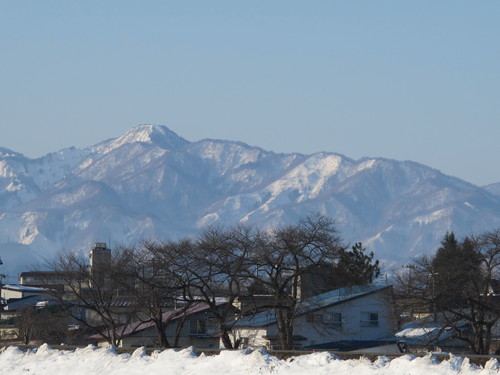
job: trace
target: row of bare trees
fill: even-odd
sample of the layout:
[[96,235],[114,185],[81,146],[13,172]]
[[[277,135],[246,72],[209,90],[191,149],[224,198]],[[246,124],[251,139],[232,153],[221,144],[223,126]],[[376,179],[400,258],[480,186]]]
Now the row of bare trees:
[[418,257],[396,274],[395,291],[400,310],[408,315],[429,312],[434,320],[444,324],[443,328],[448,327],[454,330],[455,337],[466,342],[475,354],[489,354],[492,342],[492,330],[500,320],[500,285],[498,279],[500,275],[500,229],[478,235],[470,235],[458,241],[453,232],[446,234],[435,254]]
[[[154,241],[145,241],[135,246],[123,246],[114,250],[108,267],[99,267],[104,276],[90,270],[87,260],[75,254],[64,252],[49,267],[64,280],[64,291],[57,292],[57,297],[73,319],[101,335],[112,344],[118,344],[125,331],[125,324],[134,321],[146,321],[154,323],[160,345],[164,347],[175,346],[177,342],[169,342],[165,330],[167,323],[164,313],[176,307],[177,315],[171,314],[168,319],[177,318],[194,303],[203,302],[208,306],[220,330],[221,341],[226,348],[235,348],[239,343],[232,342],[230,334],[231,324],[237,316],[233,303],[238,296],[253,294],[267,294],[272,302],[267,307],[275,311],[282,349],[293,348],[293,329],[295,316],[301,299],[300,283],[303,276],[314,271],[315,267],[329,267],[329,289],[350,285],[370,283],[380,272],[378,261],[373,260],[373,253],[366,254],[360,243],[349,249],[345,246],[336,229],[332,220],[320,215],[312,215],[300,220],[295,224],[267,230],[242,225],[229,228],[208,228],[195,238],[185,238],[160,242]],[[118,301],[130,300],[131,307],[127,314],[118,314]],[[96,319],[89,319],[89,312],[93,315]]]

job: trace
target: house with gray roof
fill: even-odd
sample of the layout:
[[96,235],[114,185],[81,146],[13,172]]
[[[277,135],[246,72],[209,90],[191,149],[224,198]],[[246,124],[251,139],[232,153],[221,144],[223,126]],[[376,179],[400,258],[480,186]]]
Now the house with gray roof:
[[[365,347],[382,345],[385,337],[389,336],[397,327],[397,321],[394,310],[392,286],[384,285],[369,285],[348,287],[335,290],[305,299],[300,304],[297,310],[294,327],[294,342],[296,349],[314,349],[351,350]],[[242,348],[255,348],[280,349],[277,323],[274,309],[250,316],[244,317],[235,322],[232,330],[233,340],[240,340]]]

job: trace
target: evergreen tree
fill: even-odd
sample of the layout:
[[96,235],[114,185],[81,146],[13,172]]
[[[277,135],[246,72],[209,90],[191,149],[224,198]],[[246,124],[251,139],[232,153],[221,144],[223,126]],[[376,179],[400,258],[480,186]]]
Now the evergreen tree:
[[367,285],[373,282],[376,278],[380,276],[380,265],[379,260],[374,260],[374,252],[367,253],[361,242],[357,242],[350,250],[344,250],[340,255],[338,263],[333,267],[328,284],[330,290],[336,289],[348,286],[361,285]]

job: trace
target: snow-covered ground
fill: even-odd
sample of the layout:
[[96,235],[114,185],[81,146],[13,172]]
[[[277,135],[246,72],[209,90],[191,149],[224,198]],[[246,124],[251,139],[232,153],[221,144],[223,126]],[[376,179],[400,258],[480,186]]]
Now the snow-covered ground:
[[112,374],[123,375],[139,374],[143,375],[170,374],[180,375],[187,374],[201,374],[232,375],[243,374],[247,375],[258,374],[279,374],[316,375],[327,374],[372,375],[376,374],[441,375],[496,374],[500,373],[500,364],[493,358],[482,368],[471,364],[467,358],[452,357],[440,363],[431,356],[416,358],[408,355],[392,360],[386,357],[380,357],[374,362],[363,358],[356,360],[342,360],[330,353],[320,352],[282,360],[260,351],[226,351],[214,356],[196,356],[190,348],[180,351],[168,350],[147,355],[143,349],[138,349],[132,354],[116,354],[112,348],[101,348],[89,347],[72,351],[55,350],[43,344],[39,349],[26,352],[14,347],[9,347],[0,351],[0,374],[65,375],[95,374],[104,375]]

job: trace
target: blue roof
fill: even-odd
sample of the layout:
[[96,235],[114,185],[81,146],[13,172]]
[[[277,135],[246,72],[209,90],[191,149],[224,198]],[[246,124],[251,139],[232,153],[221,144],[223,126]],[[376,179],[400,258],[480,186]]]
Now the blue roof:
[[[297,315],[300,315],[333,305],[338,304],[376,292],[391,287],[387,285],[375,285],[361,286],[356,286],[341,288],[315,296],[301,302]],[[261,327],[276,323],[275,309],[267,311],[243,318],[237,321],[234,326],[237,327]]]

